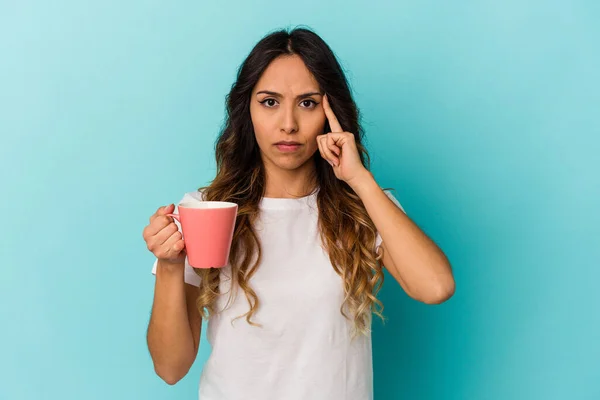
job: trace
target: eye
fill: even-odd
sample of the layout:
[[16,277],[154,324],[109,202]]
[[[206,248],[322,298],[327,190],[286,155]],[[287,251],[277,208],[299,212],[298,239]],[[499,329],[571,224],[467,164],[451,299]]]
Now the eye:
[[277,101],[275,99],[271,98],[268,98],[259,102],[268,108],[272,108],[276,105]]
[[318,103],[313,100],[307,99],[308,100],[304,100],[300,103],[306,108],[314,108]]

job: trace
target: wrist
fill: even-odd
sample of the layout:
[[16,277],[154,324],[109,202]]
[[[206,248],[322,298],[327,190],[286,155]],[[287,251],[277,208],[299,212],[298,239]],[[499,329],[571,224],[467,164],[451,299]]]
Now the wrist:
[[353,189],[358,196],[361,197],[363,193],[367,192],[373,188],[373,185],[378,186],[372,174],[369,170],[365,169],[355,176],[351,181],[347,182],[349,186]]
[[169,260],[159,259],[157,265],[157,274],[175,275],[179,275],[183,273],[185,266],[185,261],[173,261]]

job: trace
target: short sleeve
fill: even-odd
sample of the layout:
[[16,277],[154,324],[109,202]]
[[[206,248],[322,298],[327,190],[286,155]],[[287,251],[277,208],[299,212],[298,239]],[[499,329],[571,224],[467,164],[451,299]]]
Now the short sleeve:
[[[184,282],[194,286],[200,286],[201,279],[196,273],[193,268],[189,263],[187,257],[185,259]],[[186,193],[178,204],[188,201],[192,200],[202,200],[202,193],[197,191],[198,192],[192,192]],[[156,276],[158,260],[159,259],[155,259],[154,264],[152,270],[152,274]],[[180,224],[176,219],[174,222],[178,228],[179,232],[183,232]],[[176,205],[173,213],[178,215],[178,206]]]
[[[394,204],[404,212],[406,213],[406,212],[396,197],[388,190],[384,190],[384,193],[391,199]],[[377,232],[375,247],[376,251],[382,243],[383,242],[380,234]]]

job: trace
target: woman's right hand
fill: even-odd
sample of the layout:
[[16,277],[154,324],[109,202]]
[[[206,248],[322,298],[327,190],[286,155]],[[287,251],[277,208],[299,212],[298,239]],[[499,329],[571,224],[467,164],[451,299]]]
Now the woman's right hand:
[[143,229],[143,237],[149,250],[160,260],[170,263],[184,263],[186,254],[184,242],[176,224],[175,223],[173,217],[170,217],[166,214],[173,213],[175,205],[171,204],[160,208],[150,217],[150,223]]

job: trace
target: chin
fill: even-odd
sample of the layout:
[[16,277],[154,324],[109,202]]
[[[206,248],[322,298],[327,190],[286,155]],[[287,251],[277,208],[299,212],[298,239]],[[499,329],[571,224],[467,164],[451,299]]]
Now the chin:
[[298,169],[306,164],[306,160],[290,159],[291,160],[287,160],[276,162],[275,165],[279,168],[284,170],[293,171]]
[[304,164],[300,163],[281,163],[277,166],[281,169],[289,171],[293,171],[298,169]]

